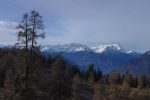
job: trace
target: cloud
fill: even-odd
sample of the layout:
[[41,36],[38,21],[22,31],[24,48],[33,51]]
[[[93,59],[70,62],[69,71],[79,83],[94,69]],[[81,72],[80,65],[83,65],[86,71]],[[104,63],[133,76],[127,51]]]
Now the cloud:
[[16,22],[6,21],[0,20],[0,43],[3,44],[14,44],[16,41],[16,27],[17,23]]
[[[34,9],[38,10],[44,19],[44,23],[46,27],[46,34],[47,38],[42,42],[45,44],[61,44],[69,42],[80,42],[85,44],[89,44],[89,42],[99,43],[103,42],[104,43],[119,43],[127,48],[135,50],[145,52],[143,51],[149,50],[150,46],[148,43],[150,42],[150,27],[149,29],[150,23],[150,15],[149,11],[150,7],[149,5],[150,1],[146,0],[141,1],[141,0],[104,0],[35,0],[4,0],[0,4],[1,13],[5,13],[0,15],[0,20],[5,18],[9,19],[20,20],[18,16],[21,16],[25,12]],[[4,9],[6,4],[8,5],[10,10]],[[10,34],[12,30],[9,32],[5,32]],[[3,31],[4,32],[4,28]]]
[[12,22],[4,21],[0,20],[0,26],[1,28],[5,28],[14,29],[17,24],[16,22]]

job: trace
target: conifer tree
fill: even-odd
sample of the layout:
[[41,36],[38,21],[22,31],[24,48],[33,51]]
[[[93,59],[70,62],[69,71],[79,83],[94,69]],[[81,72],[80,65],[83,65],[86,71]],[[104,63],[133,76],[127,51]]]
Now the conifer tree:
[[[37,45],[37,39],[42,38],[42,40],[45,36],[45,33],[43,32],[44,28],[44,26],[43,22],[42,17],[37,11],[33,10],[30,14],[26,13],[24,14],[21,22],[17,27],[18,31],[19,31],[18,34],[18,40],[20,45],[21,43],[22,48],[25,48],[26,54],[26,65],[25,78],[25,82],[26,88],[30,87],[28,85],[29,76],[30,72],[30,67],[33,66],[33,60],[32,62],[33,58],[32,59],[33,55],[33,52],[35,52],[35,49]],[[29,49],[30,47],[30,51]]]
[[87,80],[95,82],[98,76],[96,70],[94,69],[94,65],[92,64],[90,65],[89,66],[89,67],[85,74],[85,77]]

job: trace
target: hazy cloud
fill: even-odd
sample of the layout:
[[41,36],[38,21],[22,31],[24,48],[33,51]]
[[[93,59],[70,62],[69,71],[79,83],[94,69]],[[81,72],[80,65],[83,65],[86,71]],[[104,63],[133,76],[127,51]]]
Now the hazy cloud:
[[0,43],[3,44],[14,44],[16,40],[16,27],[17,23],[15,22],[11,22],[0,20]]

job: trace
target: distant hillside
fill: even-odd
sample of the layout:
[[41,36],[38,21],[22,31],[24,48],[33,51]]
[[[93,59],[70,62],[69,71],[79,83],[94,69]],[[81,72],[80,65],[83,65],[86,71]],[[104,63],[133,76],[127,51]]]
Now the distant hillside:
[[113,70],[117,68],[116,67],[125,63],[126,63],[131,60],[134,59],[138,58],[140,55],[140,54],[133,51],[126,51],[121,48],[118,44],[112,44],[106,45],[102,44],[91,48],[85,45],[72,43],[70,44],[63,45],[49,46],[43,46],[41,50],[45,56],[50,55],[56,56],[54,55],[60,55],[62,56],[71,63],[79,66],[81,70],[85,70],[87,69],[89,64],[94,64],[96,69],[101,69],[104,73],[108,73]]
[[122,72],[124,72],[128,70],[129,70],[135,75],[146,75],[150,76],[150,51],[147,52],[142,55],[137,59],[132,60],[125,64],[121,66],[119,66],[119,70]]

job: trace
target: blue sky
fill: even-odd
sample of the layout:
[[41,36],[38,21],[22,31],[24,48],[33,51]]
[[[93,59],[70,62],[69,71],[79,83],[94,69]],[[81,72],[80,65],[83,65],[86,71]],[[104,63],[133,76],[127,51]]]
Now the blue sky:
[[119,43],[122,47],[140,52],[144,52],[150,50],[150,20],[150,0],[1,0],[0,3],[0,44],[12,44],[16,42],[16,31],[15,27],[20,21],[23,13],[28,12],[34,9],[39,11],[39,13],[43,16],[45,23],[46,28],[45,30],[47,38],[41,41],[42,44],[50,44],[50,45],[70,43],[72,42],[81,43],[89,45],[94,45],[102,43]]

